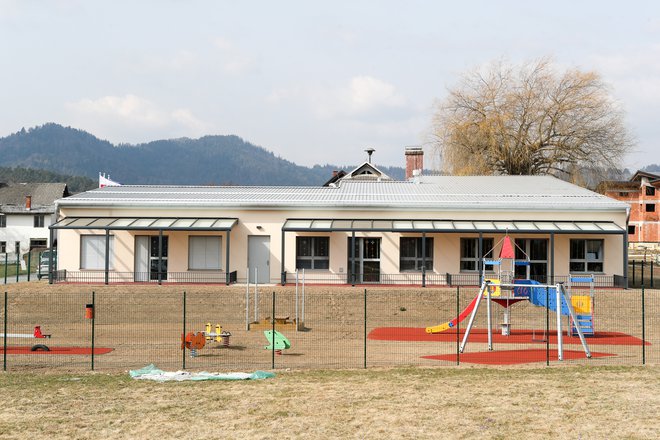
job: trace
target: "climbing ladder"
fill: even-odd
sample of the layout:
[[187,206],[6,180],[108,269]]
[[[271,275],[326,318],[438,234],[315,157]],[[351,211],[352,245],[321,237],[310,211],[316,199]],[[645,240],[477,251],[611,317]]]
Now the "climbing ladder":
[[[570,336],[577,336],[578,332],[577,327],[580,329],[585,337],[595,336],[594,321],[594,309],[593,305],[594,293],[594,278],[592,274],[588,276],[569,276],[568,289],[572,304],[576,312],[576,319],[570,318],[569,330]],[[590,283],[589,295],[572,295],[572,283]]]

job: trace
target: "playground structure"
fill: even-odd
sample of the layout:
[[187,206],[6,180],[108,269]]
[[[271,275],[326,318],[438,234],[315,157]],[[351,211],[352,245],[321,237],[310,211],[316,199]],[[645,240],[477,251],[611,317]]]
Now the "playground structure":
[[[32,334],[28,333],[0,333],[0,337],[5,339],[10,338],[25,338],[46,339],[50,339],[52,335],[48,334],[44,334],[41,329],[40,325],[35,326]],[[30,351],[49,351],[50,349],[48,346],[42,343],[31,345]]]
[[198,351],[204,348],[208,342],[220,342],[224,348],[229,347],[231,333],[222,329],[221,324],[216,324],[215,331],[212,331],[212,324],[207,321],[204,332],[189,332],[186,334],[181,334],[181,350],[190,349],[190,357],[195,357],[198,355]]
[[[251,288],[250,279],[250,270],[248,267],[247,272],[247,279],[245,297],[245,319],[246,331],[257,330],[272,329],[274,319],[275,328],[281,330],[292,330],[301,331],[305,329],[305,270],[300,271],[296,269],[295,278],[295,315],[292,321],[289,315],[275,316],[268,316],[259,320],[259,285],[256,281],[253,286],[252,314],[250,309],[250,292]],[[257,274],[255,269],[255,280],[257,280]],[[254,318],[250,319],[251,314]]]
[[270,345],[265,347],[266,350],[274,350],[276,355],[282,355],[282,351],[291,348],[291,345],[288,339],[281,333],[276,330],[265,330],[264,334]]
[[[500,241],[502,245],[498,259],[483,258],[482,283],[478,294],[458,316],[452,320],[436,326],[426,328],[427,334],[439,333],[454,327],[469,315],[470,317],[459,351],[463,354],[483,297],[486,297],[487,319],[488,350],[493,351],[492,336],[493,330],[491,302],[495,302],[504,308],[503,319],[500,325],[503,336],[509,336],[511,332],[511,323],[510,306],[525,300],[536,306],[545,307],[557,314],[557,345],[558,359],[563,360],[563,343],[562,316],[569,316],[569,322],[567,334],[571,336],[578,335],[587,358],[591,358],[591,353],[585,339],[585,335],[595,335],[593,323],[593,309],[594,286],[593,277],[570,277],[568,292],[561,283],[554,285],[544,285],[532,280],[515,280],[515,266],[529,265],[529,259],[522,249],[518,248],[525,258],[516,261],[514,247],[508,234]],[[589,282],[590,287],[589,295],[571,295],[572,282],[581,283]],[[497,278],[487,278],[486,267],[496,268]]]

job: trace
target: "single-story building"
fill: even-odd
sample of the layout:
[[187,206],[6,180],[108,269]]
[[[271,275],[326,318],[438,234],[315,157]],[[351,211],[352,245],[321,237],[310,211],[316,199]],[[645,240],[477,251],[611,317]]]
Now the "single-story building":
[[423,176],[419,149],[406,152],[415,169],[405,181],[394,181],[368,161],[349,173],[339,173],[324,186],[315,187],[227,186],[113,186],[88,191],[59,201],[59,221],[50,228],[59,234],[57,271],[50,281],[127,282],[232,282],[244,280],[262,283],[289,283],[295,280],[295,272],[305,270],[306,283],[360,283],[445,285],[478,283],[481,257],[493,249],[496,256],[501,239],[508,234],[516,245],[517,258],[528,260],[529,264],[517,266],[515,276],[550,282],[562,281],[570,274],[593,274],[605,284],[626,285],[628,205],[550,176]]

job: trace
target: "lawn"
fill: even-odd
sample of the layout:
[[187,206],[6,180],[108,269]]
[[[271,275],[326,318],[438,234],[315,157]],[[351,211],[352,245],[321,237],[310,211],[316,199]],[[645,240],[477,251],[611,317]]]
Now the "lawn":
[[151,438],[155,439],[244,438],[523,438],[660,438],[660,421],[656,415],[660,404],[660,367],[640,367],[480,368],[401,368],[358,370],[276,371],[276,378],[259,381],[234,382],[158,383],[134,381],[126,374],[83,373],[79,375],[18,372],[0,375],[0,400],[4,403],[0,416],[0,437],[4,439],[103,438]]

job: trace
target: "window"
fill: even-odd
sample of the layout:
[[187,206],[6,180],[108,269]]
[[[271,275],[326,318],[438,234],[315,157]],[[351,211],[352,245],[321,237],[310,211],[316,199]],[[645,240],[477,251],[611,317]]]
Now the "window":
[[[421,271],[423,266],[422,257],[422,243],[423,241],[421,237],[402,237],[400,240],[400,271]],[[433,238],[426,238],[425,263],[426,270],[432,270],[433,266]]]
[[523,239],[515,238],[515,260],[522,261],[529,259],[529,265],[516,265],[514,270],[516,278],[521,278],[530,279],[544,283],[547,281],[548,267],[548,239]]
[[0,241],[0,253],[6,253],[6,241]]
[[634,225],[628,225],[628,234],[630,235],[634,235],[635,233],[636,226]]
[[217,270],[221,269],[221,237],[217,236],[189,236],[189,270]]
[[37,249],[43,249],[47,248],[47,240],[45,239],[30,239],[30,250]]
[[301,269],[329,269],[329,237],[296,237],[296,268]]
[[[80,263],[81,269],[90,270],[105,270],[105,253],[106,235],[81,235],[81,254]],[[109,252],[108,256],[109,260],[109,269],[113,270],[114,250],[114,236],[110,236],[109,247]]]
[[603,258],[604,242],[602,239],[598,240],[574,239],[570,241],[570,272],[581,272],[585,273],[598,272],[603,272]]
[[654,188],[656,187],[649,186],[644,187],[646,188],[645,194],[648,196],[655,196],[656,189]]
[[655,212],[655,204],[649,203],[650,204],[646,204],[645,207],[646,212]]
[[35,215],[34,218],[34,227],[37,228],[43,228],[45,225],[45,216],[43,215]]
[[484,257],[482,256],[492,251],[494,244],[493,238],[483,238],[483,248],[480,256],[478,251],[479,243],[479,238],[460,238],[460,245],[461,249],[460,270],[463,272],[478,271],[479,265],[479,261]]
[[6,228],[7,223],[6,222],[6,216],[4,215],[0,215],[0,228]]

